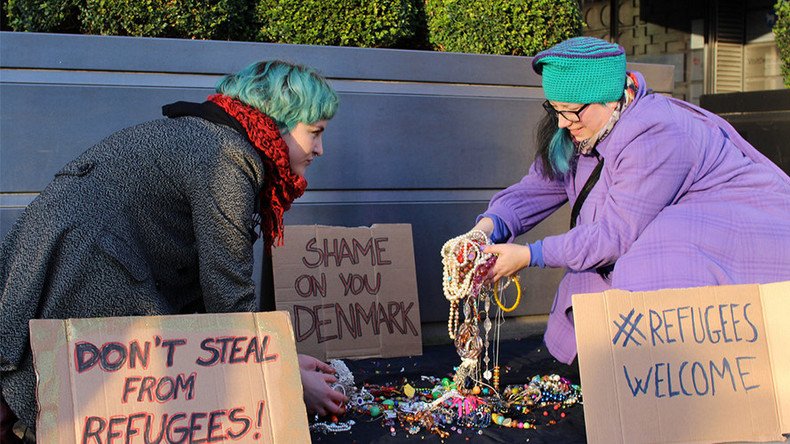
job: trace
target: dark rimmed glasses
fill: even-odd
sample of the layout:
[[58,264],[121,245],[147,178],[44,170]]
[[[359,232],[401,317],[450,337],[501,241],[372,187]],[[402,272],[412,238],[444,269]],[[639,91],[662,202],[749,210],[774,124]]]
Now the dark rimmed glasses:
[[588,107],[590,103],[584,105],[579,109],[575,111],[565,110],[557,110],[552,106],[548,100],[545,100],[542,105],[548,114],[556,118],[559,113],[565,119],[570,122],[579,122],[581,119],[580,113]]

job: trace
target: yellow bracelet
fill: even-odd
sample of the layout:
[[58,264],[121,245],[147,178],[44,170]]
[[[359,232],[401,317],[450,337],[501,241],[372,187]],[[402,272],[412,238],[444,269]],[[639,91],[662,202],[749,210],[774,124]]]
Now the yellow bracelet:
[[512,280],[516,286],[517,292],[516,300],[512,307],[505,307],[502,303],[499,298],[497,289],[499,285],[498,283],[494,285],[494,300],[497,305],[502,311],[507,312],[511,312],[515,310],[519,304],[521,298],[522,292],[519,281],[517,276],[513,276]]

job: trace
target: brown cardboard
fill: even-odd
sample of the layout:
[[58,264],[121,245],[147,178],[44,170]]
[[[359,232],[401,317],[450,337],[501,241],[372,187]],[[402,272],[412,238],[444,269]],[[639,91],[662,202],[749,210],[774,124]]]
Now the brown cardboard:
[[411,226],[407,224],[377,224],[370,227],[286,226],[284,245],[273,249],[274,282],[277,308],[291,312],[298,352],[325,359],[342,358],[386,357],[421,355],[422,351],[420,318],[416,281]]
[[[30,320],[31,342],[38,381],[37,394],[40,409],[37,421],[37,440],[42,443],[83,444],[116,442],[143,443],[149,418],[154,439],[164,426],[165,438],[158,442],[204,442],[211,441],[257,443],[310,442],[297,357],[289,315],[283,312],[267,313],[205,314],[196,315],[52,320]],[[222,342],[227,344],[223,358]]]
[[772,284],[720,286],[641,292],[610,290],[603,293],[573,295],[573,309],[588,443],[696,442],[783,441],[782,433],[790,433],[790,357],[787,346],[790,341],[790,281]]

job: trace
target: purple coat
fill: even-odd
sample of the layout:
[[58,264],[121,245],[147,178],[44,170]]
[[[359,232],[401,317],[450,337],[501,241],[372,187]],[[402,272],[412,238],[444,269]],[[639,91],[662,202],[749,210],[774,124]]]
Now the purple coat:
[[[712,285],[762,283],[790,280],[790,178],[746,141],[722,118],[686,102],[656,94],[648,94],[643,75],[636,73],[640,87],[634,102],[625,111],[608,136],[596,148],[605,161],[601,176],[582,207],[577,226],[564,234],[545,238],[543,242],[544,262],[549,267],[565,267],[567,271],[559,286],[549,318],[545,339],[548,348],[559,361],[570,363],[577,354],[570,296],[581,293],[600,292],[610,288],[639,291]],[[594,157],[580,156],[575,173],[554,181],[543,178],[533,165],[522,180],[495,195],[487,211],[501,218],[514,237],[528,231],[567,201],[572,204],[598,161]],[[608,281],[595,272],[595,267],[616,263]]]

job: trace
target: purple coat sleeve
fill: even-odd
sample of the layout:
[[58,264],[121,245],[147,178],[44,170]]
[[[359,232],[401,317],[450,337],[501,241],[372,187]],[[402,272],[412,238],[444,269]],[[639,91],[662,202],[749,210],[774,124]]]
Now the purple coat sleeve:
[[543,243],[545,265],[552,267],[564,267],[578,271],[613,263],[626,252],[642,232],[666,206],[676,202],[683,189],[687,189],[692,176],[691,171],[698,167],[690,145],[704,142],[687,133],[682,123],[668,119],[649,125],[631,122],[624,131],[613,132],[602,151],[605,161],[603,173],[597,185],[604,194],[603,202],[595,211],[594,221],[582,221],[578,226],[564,234],[545,238]]
[[510,232],[510,236],[506,241],[511,242],[519,235],[525,233],[551,214],[565,203],[568,199],[563,180],[548,180],[542,176],[539,169],[540,161],[536,160],[531,167],[527,175],[523,177],[521,181],[497,193],[492,199],[486,212],[498,216],[505,224]]

